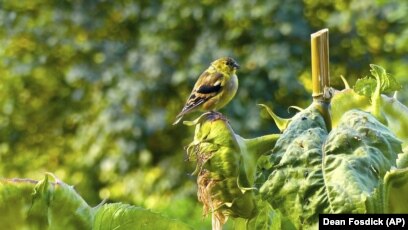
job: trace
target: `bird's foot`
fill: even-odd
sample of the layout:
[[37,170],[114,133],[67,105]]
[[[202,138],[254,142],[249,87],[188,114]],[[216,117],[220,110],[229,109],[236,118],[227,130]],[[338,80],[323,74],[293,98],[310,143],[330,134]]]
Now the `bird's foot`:
[[213,121],[216,120],[222,120],[228,122],[228,120],[222,113],[215,111],[211,111],[207,113],[209,114],[207,115],[209,119]]

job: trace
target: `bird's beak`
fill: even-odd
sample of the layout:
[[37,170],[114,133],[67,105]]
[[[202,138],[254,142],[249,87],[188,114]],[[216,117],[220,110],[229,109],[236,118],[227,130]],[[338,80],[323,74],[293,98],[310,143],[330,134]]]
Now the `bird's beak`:
[[233,65],[234,68],[239,69],[240,67],[238,63],[234,62]]

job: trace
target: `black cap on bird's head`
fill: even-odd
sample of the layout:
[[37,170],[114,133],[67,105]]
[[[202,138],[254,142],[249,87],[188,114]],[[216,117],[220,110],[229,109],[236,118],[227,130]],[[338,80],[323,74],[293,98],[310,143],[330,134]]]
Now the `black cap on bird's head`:
[[219,71],[230,73],[235,73],[236,70],[239,69],[240,66],[239,65],[233,58],[229,57],[223,57],[216,60],[211,63],[211,66]]
[[233,68],[238,69],[240,68],[239,64],[232,58],[231,57],[227,57],[226,60],[226,65],[227,65]]

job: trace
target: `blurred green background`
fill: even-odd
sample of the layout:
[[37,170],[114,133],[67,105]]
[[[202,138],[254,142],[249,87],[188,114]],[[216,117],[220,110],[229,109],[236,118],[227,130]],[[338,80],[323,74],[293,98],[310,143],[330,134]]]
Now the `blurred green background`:
[[[211,218],[201,219],[201,207],[196,198],[195,177],[190,175],[194,168],[193,163],[185,161],[184,147],[192,140],[194,127],[172,126],[175,116],[181,109],[196,79],[212,60],[226,55],[234,57],[242,67],[239,71],[240,87],[236,97],[222,112],[228,116],[235,131],[245,137],[253,137],[277,131],[273,121],[255,104],[266,103],[284,118],[292,115],[286,109],[291,105],[306,107],[311,102],[310,34],[326,27],[330,29],[330,64],[332,85],[338,89],[344,88],[339,75],[345,76],[352,85],[358,78],[369,74],[369,63],[382,64],[404,87],[398,97],[404,104],[408,104],[408,2],[396,0],[351,0],[347,1],[299,0],[280,1],[254,0],[215,1],[115,0],[86,1],[76,0],[23,0],[19,1],[0,1],[0,177],[14,177],[43,178],[43,172],[52,172],[65,182],[74,186],[90,205],[96,205],[106,198],[110,202],[123,202],[145,207],[170,217],[183,220],[196,228],[209,229]],[[191,120],[200,115],[196,113],[185,118]]]

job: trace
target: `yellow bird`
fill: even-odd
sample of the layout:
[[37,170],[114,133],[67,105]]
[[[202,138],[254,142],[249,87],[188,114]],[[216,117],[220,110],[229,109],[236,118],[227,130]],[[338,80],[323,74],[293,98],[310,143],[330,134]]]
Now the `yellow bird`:
[[238,63],[233,59],[229,57],[223,57],[212,62],[210,66],[199,77],[190,95],[181,112],[177,115],[176,120],[173,124],[174,125],[178,124],[185,114],[196,110],[213,111],[217,110],[225,106],[236,94],[238,87],[238,79],[236,74],[236,70],[239,69]]

